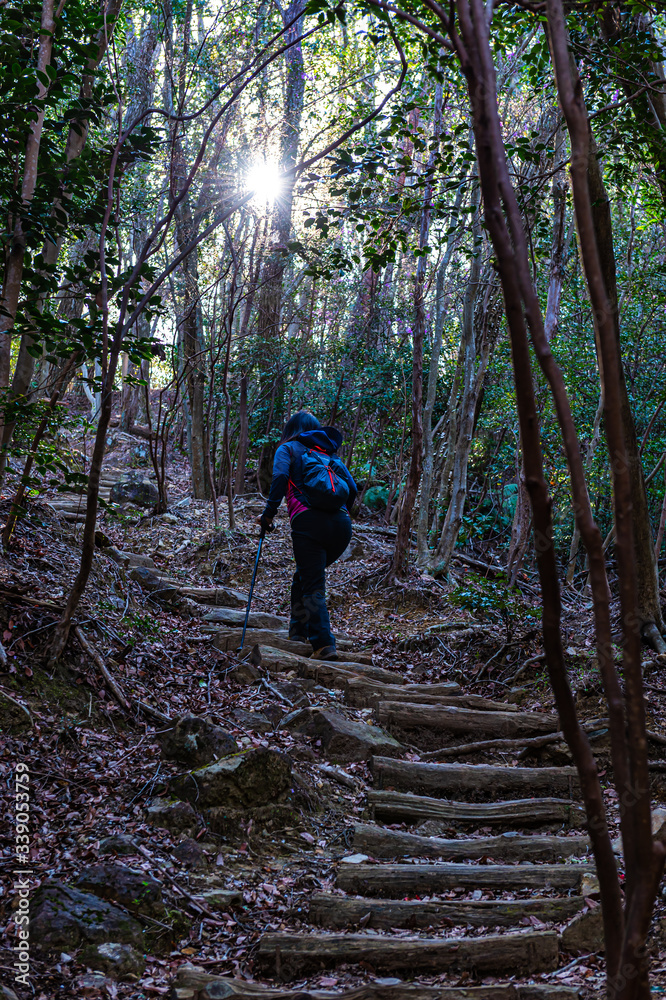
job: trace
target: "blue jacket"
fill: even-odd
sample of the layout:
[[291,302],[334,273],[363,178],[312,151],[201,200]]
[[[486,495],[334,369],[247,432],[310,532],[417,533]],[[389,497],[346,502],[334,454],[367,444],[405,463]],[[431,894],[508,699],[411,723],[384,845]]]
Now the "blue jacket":
[[[336,428],[326,427],[304,432],[293,440],[280,445],[276,450],[273,467],[273,475],[269,495],[263,515],[268,518],[274,517],[285,494],[287,495],[288,511],[291,519],[310,506],[303,492],[301,457],[305,449],[319,447],[330,455],[334,455],[342,442],[342,436]],[[349,488],[349,498],[347,506],[350,510],[359,491],[348,469],[344,466],[344,473],[340,470]]]

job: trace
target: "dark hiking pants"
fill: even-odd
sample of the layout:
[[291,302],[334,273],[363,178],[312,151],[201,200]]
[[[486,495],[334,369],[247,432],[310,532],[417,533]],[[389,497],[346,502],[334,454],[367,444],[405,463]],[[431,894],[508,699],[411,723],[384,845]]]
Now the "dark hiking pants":
[[297,569],[292,581],[290,634],[306,636],[315,650],[328,646],[335,646],[335,640],[330,631],[330,621],[325,599],[325,568],[339,558],[350,542],[352,531],[351,521],[348,514],[342,511],[332,513],[311,509],[296,515],[292,523],[292,542]]

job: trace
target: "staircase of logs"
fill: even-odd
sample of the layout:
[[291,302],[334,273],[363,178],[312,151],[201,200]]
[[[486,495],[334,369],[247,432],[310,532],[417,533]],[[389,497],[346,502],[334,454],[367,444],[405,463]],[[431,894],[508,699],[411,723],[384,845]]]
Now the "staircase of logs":
[[[372,971],[374,982],[350,989],[271,988],[213,975],[191,966],[180,968],[172,995],[179,1000],[210,1000],[221,997],[263,997],[278,1000],[519,1000],[571,1000],[578,994],[551,977],[558,967],[560,943],[554,924],[566,923],[596,904],[586,900],[596,883],[575,768],[509,766],[499,762],[476,764],[423,760],[441,748],[478,741],[538,737],[558,731],[558,717],[463,694],[456,684],[408,684],[400,675],[372,663],[371,657],[343,639],[338,663],[317,663],[307,656],[308,650],[289,640],[285,622],[258,614],[251,617],[245,652],[259,643],[264,668],[322,684],[351,710],[371,709],[374,721],[403,744],[403,757],[373,756],[369,762],[373,785],[367,788],[364,822],[351,818],[349,857],[330,860],[337,868],[333,890],[311,894],[306,930],[265,933],[259,942],[255,967],[287,984],[326,970],[331,973],[342,966]],[[227,629],[217,633],[216,645],[233,650],[238,645],[237,611],[216,609],[210,631],[226,623]],[[408,981],[442,975],[468,976],[464,986],[422,985]],[[474,986],[474,982],[490,976],[506,982]],[[514,985],[513,978],[538,978],[530,986]],[[418,750],[420,761],[406,759],[409,750]],[[416,832],[426,822],[433,835]]]

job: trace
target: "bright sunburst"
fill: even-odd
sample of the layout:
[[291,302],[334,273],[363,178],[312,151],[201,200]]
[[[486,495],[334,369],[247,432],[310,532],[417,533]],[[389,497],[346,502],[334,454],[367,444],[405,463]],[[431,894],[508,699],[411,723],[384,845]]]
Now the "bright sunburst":
[[250,167],[246,176],[246,184],[248,189],[254,192],[253,202],[259,206],[272,205],[279,196],[282,190],[282,181],[278,164],[269,160],[257,161]]

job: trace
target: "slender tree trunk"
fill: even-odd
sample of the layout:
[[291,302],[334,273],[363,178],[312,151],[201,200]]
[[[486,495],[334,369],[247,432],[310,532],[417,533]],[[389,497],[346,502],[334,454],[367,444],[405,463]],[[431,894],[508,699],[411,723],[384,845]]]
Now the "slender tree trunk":
[[249,433],[248,410],[248,397],[247,393],[248,383],[246,371],[242,371],[240,379],[239,414],[239,441],[235,481],[235,495],[243,495],[245,491],[245,479]]
[[[591,468],[592,463],[601,435],[601,423],[604,407],[602,394],[599,400],[593,423],[591,436],[585,451],[584,468],[587,476]],[[580,542],[580,531],[578,526],[575,522],[571,541],[566,578],[566,583],[571,586],[574,579],[577,553]]]
[[[654,625],[660,634],[665,631],[661,610],[657,573],[654,558],[654,545],[647,494],[634,421],[623,368],[620,363],[619,376],[619,411],[621,420],[631,497],[634,553],[638,591],[638,612],[643,633],[650,632],[649,625]],[[590,138],[587,175],[599,261],[611,311],[611,319],[618,352],[620,351],[620,331],[615,260],[610,202],[604,184],[597,151],[592,138]],[[595,324],[595,339],[600,368],[603,364],[597,320]],[[611,466],[619,459],[610,454]],[[666,652],[665,643],[658,651]]]
[[[649,997],[645,945],[654,899],[666,856],[664,845],[653,841],[651,832],[650,795],[640,645],[642,611],[637,575],[642,569],[635,542],[634,525],[640,535],[639,512],[634,509],[636,474],[627,445],[632,445],[627,423],[626,391],[620,349],[610,214],[592,137],[578,70],[573,60],[561,0],[547,0],[548,31],[560,100],[570,134],[572,155],[571,180],[581,259],[593,311],[604,400],[604,420],[613,482],[619,586],[624,638],[622,661],[625,685],[626,734],[614,733],[616,744],[626,746],[627,758],[613,760],[620,800],[621,824],[625,855],[627,905],[623,919],[620,914],[621,947],[605,946],[609,965],[609,985],[619,1000]],[[604,928],[609,933],[609,920],[619,918],[604,901]],[[653,550],[650,546],[650,563],[653,568]],[[611,933],[617,938],[617,926]],[[621,980],[615,977],[621,968]]]
[[657,566],[657,573],[658,571],[658,564],[662,546],[666,525],[666,465],[665,467],[665,489],[664,498],[662,504],[659,526],[655,546],[655,562]]
[[[563,282],[563,265],[566,246],[566,207],[567,183],[563,165],[554,175],[552,187],[553,211],[553,225],[546,310],[544,320],[544,332],[546,340],[549,345],[557,332],[559,320],[560,304]],[[527,549],[531,524],[531,513],[529,495],[526,488],[522,453],[520,449],[516,480],[517,486],[517,498],[507,562],[510,586],[515,586]],[[557,129],[554,158],[556,163],[562,160],[563,146],[563,129],[561,125]]]
[[[436,277],[434,328],[425,405],[423,413],[423,435],[424,439],[423,460],[423,469],[417,533],[417,564],[422,567],[428,562],[428,536],[430,521],[430,506],[432,489],[434,462],[434,447],[432,421],[436,398],[445,314],[448,303],[448,297],[445,293],[445,281],[453,253],[459,238],[459,233],[451,233],[448,238],[445,250]],[[464,195],[465,186],[462,182],[458,189],[450,221],[452,225],[460,209]]]
[[432,210],[433,176],[442,125],[443,87],[438,82],[435,92],[431,152],[426,169],[425,189],[419,238],[420,255],[418,259],[414,295],[414,312],[412,366],[412,415],[410,467],[400,509],[394,554],[388,578],[394,580],[404,574],[406,567],[413,510],[421,478],[423,435],[423,350],[426,320],[424,299],[427,257],[424,251],[428,243]]
[[[63,245],[72,191],[68,186],[70,165],[79,157],[85,146],[89,127],[87,109],[92,97],[96,70],[105,53],[123,0],[102,0],[105,21],[92,42],[97,51],[89,60],[86,74],[82,78],[80,90],[80,112],[72,121],[68,133],[65,150],[65,169],[52,204],[51,213],[51,223],[56,235],[55,239],[46,241],[37,264],[45,276],[55,267]],[[20,399],[27,396],[35,368],[35,357],[30,352],[37,340],[36,330],[29,330],[22,335],[9,398]],[[0,450],[0,487],[4,479],[8,450],[15,428],[15,421],[9,421],[2,428],[2,446]],[[40,291],[33,294],[28,291],[33,313],[38,314],[44,309],[45,293]],[[0,354],[3,350],[2,343],[9,338],[0,336]],[[0,376],[0,388],[4,384]]]
[[474,248],[464,296],[462,323],[463,378],[460,417],[453,462],[450,500],[441,533],[433,558],[433,564],[438,573],[446,572],[458,537],[467,493],[467,470],[473,432],[476,397],[474,391],[476,380],[475,312],[480,285],[483,239],[478,211],[479,199],[478,191],[473,201],[475,212],[473,222]]
[[29,219],[30,207],[36,190],[40,146],[46,109],[45,104],[48,88],[42,81],[45,76],[49,80],[47,70],[51,65],[55,27],[54,0],[43,0],[36,70],[38,75],[38,92],[36,103],[28,110],[32,115],[32,122],[25,149],[21,190],[21,207],[14,224],[4,276],[0,309],[0,389],[8,387],[9,381],[12,332],[16,318],[22,282],[26,248],[26,233],[24,223]]
[[[182,354],[188,404],[188,438],[192,488],[194,499],[211,499],[210,476],[208,465],[208,430],[205,419],[205,378],[203,344],[203,322],[199,281],[198,249],[194,249],[183,259],[180,268],[183,284],[182,312],[181,316]],[[178,123],[173,123],[171,139],[171,157],[170,196],[173,200],[180,195],[188,174],[185,152]],[[189,191],[178,204],[175,214],[176,241],[181,251],[196,238],[198,231],[198,220],[194,218]],[[177,113],[182,113],[186,96],[187,62],[191,34],[192,0],[187,1],[183,31],[183,48],[177,74],[178,90]],[[172,42],[173,15],[168,7],[165,41],[170,72],[165,75],[165,95],[168,108],[174,108],[174,96],[172,90],[174,63]]]
[[[285,253],[291,233],[293,196],[295,181],[292,177],[285,180],[274,210],[273,246],[264,264],[262,284],[259,295],[257,322],[257,335],[262,353],[263,376],[260,382],[260,396],[267,385],[273,382],[271,422],[282,421],[284,387],[281,372],[275,368],[275,360],[281,357],[281,317],[284,276],[287,258]],[[281,167],[285,172],[296,164],[300,142],[305,83],[302,46],[299,41],[284,53],[286,84],[280,150]],[[284,26],[298,18],[284,35],[284,42],[290,42],[302,33],[302,15],[305,8],[305,0],[292,0],[283,13]],[[261,452],[258,482],[266,482],[270,477],[274,447],[264,447]]]
[[[461,32],[451,36],[467,81],[473,119],[486,220],[492,240],[504,293],[528,490],[533,504],[537,561],[542,590],[544,648],[561,724],[579,772],[600,884],[607,954],[612,972],[618,967],[622,943],[623,916],[620,890],[594,757],[578,721],[565,666],[561,632],[561,610],[557,566],[552,536],[551,503],[544,474],[526,328],[527,319],[537,357],[551,387],[569,463],[575,510],[588,551],[592,570],[598,656],[609,707],[613,764],[619,789],[625,789],[627,740],[625,736],[622,697],[610,643],[609,595],[599,531],[591,516],[578,443],[564,383],[546,341],[538,299],[532,284],[530,260],[520,212],[509,174],[496,101],[496,83],[489,42],[486,10],[481,0],[455,0]],[[609,382],[617,374],[605,371]]]

